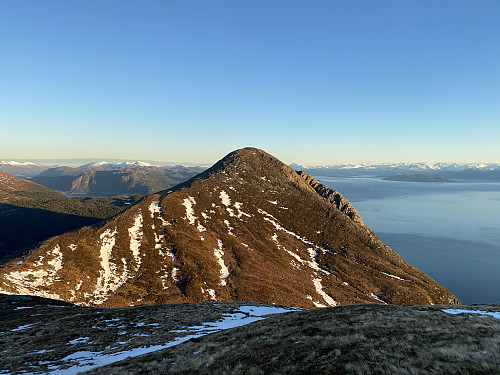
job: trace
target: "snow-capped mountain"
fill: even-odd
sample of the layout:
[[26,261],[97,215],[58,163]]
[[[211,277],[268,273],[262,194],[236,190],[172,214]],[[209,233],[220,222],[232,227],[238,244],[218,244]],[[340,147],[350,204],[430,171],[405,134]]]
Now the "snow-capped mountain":
[[5,161],[0,161],[0,171],[4,171],[11,174],[19,177],[30,178],[50,168],[47,166],[30,162]]
[[325,165],[307,166],[296,164],[290,165],[297,170],[303,170],[314,175],[327,175],[343,177],[360,176],[371,176],[386,177],[401,174],[413,174],[418,173],[442,175],[446,177],[465,178],[499,178],[500,174],[500,163],[493,163],[489,164],[479,163],[394,163],[371,164],[367,163],[342,165]]
[[140,161],[130,162],[127,161],[110,163],[106,161],[101,161],[99,162],[89,163],[78,167],[81,169],[93,169],[98,168],[107,169],[128,168],[132,169],[148,167],[160,167],[159,165],[155,165],[145,162]]
[[126,306],[138,304],[216,301],[255,301],[305,307],[318,307],[370,302],[402,304],[459,303],[452,294],[420,271],[407,264],[393,251],[382,243],[365,225],[352,205],[336,191],[326,187],[306,173],[298,173],[272,156],[258,149],[248,148],[232,152],[208,170],[173,189],[150,195],[120,214],[98,226],[88,227],[49,239],[22,259],[15,259],[0,268],[0,292],[41,296],[89,306]]

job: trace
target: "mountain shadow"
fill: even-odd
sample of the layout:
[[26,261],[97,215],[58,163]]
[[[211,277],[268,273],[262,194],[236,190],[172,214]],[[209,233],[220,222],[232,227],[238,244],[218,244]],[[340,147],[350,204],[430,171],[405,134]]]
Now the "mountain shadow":
[[55,212],[43,209],[21,207],[10,204],[0,203],[0,261],[5,260],[10,257],[20,255],[23,249],[32,247],[38,243],[56,235],[100,222],[103,219]]

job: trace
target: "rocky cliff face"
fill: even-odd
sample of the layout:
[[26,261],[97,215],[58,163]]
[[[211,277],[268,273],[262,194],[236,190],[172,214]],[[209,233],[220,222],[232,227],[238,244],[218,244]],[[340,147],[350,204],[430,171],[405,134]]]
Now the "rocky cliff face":
[[99,226],[88,227],[50,239],[22,260],[14,260],[0,269],[0,292],[42,296],[90,306],[125,306],[139,304],[214,301],[255,301],[307,307],[360,303],[426,304],[439,303],[459,303],[452,294],[420,271],[407,264],[367,229],[352,206],[338,193],[323,186],[309,176],[296,172],[272,156],[258,149],[248,148],[231,153],[208,170],[171,190],[148,196],[126,211]]
[[297,171],[298,175],[302,177],[321,197],[325,198],[328,202],[336,207],[342,212],[348,216],[354,221],[360,224],[364,225],[363,221],[355,208],[351,205],[349,201],[345,198],[337,191],[327,187],[319,182],[307,173],[303,171]]

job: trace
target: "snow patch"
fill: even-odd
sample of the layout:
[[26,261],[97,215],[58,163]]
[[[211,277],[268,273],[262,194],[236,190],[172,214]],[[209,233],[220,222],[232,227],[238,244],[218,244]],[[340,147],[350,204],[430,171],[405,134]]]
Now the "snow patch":
[[337,306],[338,304],[336,301],[323,291],[321,281],[321,279],[317,278],[312,280],[315,287],[317,293],[322,296],[325,302],[330,306]]
[[[70,375],[110,364],[124,359],[128,357],[133,357],[173,346],[189,340],[222,330],[242,326],[263,319],[268,315],[277,314],[300,310],[296,308],[282,308],[262,306],[240,306],[240,308],[229,314],[224,314],[221,320],[214,322],[207,322],[197,326],[186,327],[182,330],[172,330],[171,333],[179,333],[190,332],[194,333],[183,337],[177,337],[169,342],[147,347],[139,347],[124,351],[104,354],[100,352],[80,351],[71,354],[58,361],[58,365],[51,365],[45,374],[50,375]],[[63,368],[59,363],[70,363],[70,367]]]
[[388,304],[384,301],[378,296],[373,293],[371,293],[370,296],[378,301],[383,303],[384,304]]
[[143,223],[143,219],[142,214],[138,213],[134,218],[134,223],[132,227],[128,229],[130,237],[130,249],[135,260],[136,264],[135,271],[139,269],[141,263],[141,259],[139,250],[143,233],[141,230]]
[[500,312],[492,312],[481,310],[477,310],[457,309],[442,309],[442,311],[448,314],[454,314],[452,315],[461,314],[472,314],[477,315],[481,317],[483,317],[490,316],[500,320]]
[[229,221],[227,220],[228,219],[224,220],[224,222],[228,228],[228,233],[233,236],[234,236],[233,229],[234,231],[234,227],[231,226]]
[[229,271],[227,267],[224,262],[223,257],[224,253],[223,248],[223,243],[219,238],[218,243],[218,248],[214,249],[214,254],[216,258],[221,269],[220,272],[220,285],[225,286],[226,284],[226,280],[225,280],[229,275]]
[[216,300],[216,295],[214,290],[212,289],[207,289],[207,291],[209,294],[212,300]]
[[237,212],[236,216],[240,219],[244,216],[251,217],[251,215],[247,213],[242,211],[241,209],[243,205],[241,202],[235,202],[233,206],[236,208]]
[[[4,275],[4,279],[11,288],[15,290],[14,294],[20,294],[37,296],[54,299],[61,299],[58,294],[48,292],[42,289],[51,285],[56,281],[60,281],[57,274],[62,268],[63,256],[58,243],[54,248],[43,256],[39,257],[38,261],[33,264],[32,268],[22,267],[27,265],[26,263],[19,265],[19,268],[25,268],[25,270],[19,271],[13,271]],[[0,292],[9,294],[10,292],[2,288]],[[49,259],[44,265],[44,259]]]
[[[196,221],[198,218],[194,215],[194,211],[193,207],[196,203],[195,199],[193,197],[189,197],[183,200],[183,204],[186,208],[186,218],[189,222],[191,225],[195,225]],[[202,232],[207,230],[202,224],[198,222],[197,227],[198,232]],[[205,217],[205,213],[202,213],[202,216]]]
[[[99,272],[99,276],[97,279],[94,294],[95,303],[100,304],[106,300],[108,292],[114,291],[126,281],[128,277],[128,274],[126,264],[123,265],[124,268],[121,276],[117,272],[117,267],[115,263],[110,262],[112,250],[116,242],[115,234],[117,234],[117,230],[115,227],[114,232],[107,228],[100,236],[100,240],[101,246],[100,250],[101,264],[101,269]],[[80,280],[80,288],[82,282]]]
[[27,329],[37,324],[33,323],[32,324],[28,324],[20,326],[11,330],[11,332],[21,331],[22,330]]
[[82,343],[85,343],[89,341],[90,339],[90,337],[80,337],[69,341],[68,344],[70,345],[74,345]]
[[381,272],[387,276],[389,276],[389,277],[397,279],[402,281],[406,281],[406,280],[400,277],[390,274],[383,272]]
[[155,213],[161,214],[160,213],[159,201],[152,201],[149,206],[149,210],[151,215],[151,218],[154,219]]
[[173,281],[177,281],[179,280],[177,276],[177,271],[178,273],[179,269],[175,267],[173,267],[172,272],[172,279]]
[[222,189],[219,196],[223,204],[228,207],[231,203],[229,195],[223,190]]
[[192,226],[193,224],[194,226],[196,218],[198,217],[194,216],[194,211],[193,207],[196,203],[195,199],[193,197],[189,197],[183,200],[183,204],[186,208],[186,218]]

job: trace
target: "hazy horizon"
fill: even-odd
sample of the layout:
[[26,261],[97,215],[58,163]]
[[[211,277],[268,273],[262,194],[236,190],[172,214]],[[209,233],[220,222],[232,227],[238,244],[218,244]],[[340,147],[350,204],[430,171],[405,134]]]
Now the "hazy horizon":
[[[114,163],[133,162],[143,162],[158,166],[169,165],[210,166],[226,155],[222,155],[217,160],[201,162],[185,161],[180,160],[178,161],[139,159],[127,158],[101,158],[97,157],[69,158],[22,158],[18,159],[12,158],[0,158],[0,162],[17,162],[22,163],[27,162],[31,162],[42,165],[47,165],[69,166],[71,167],[80,166],[91,163],[104,162]],[[293,161],[285,164],[291,165],[294,164],[305,166],[345,166],[368,165],[424,164],[435,165],[458,164],[475,164],[500,165],[500,161],[490,162],[486,162],[470,161],[466,162],[448,161],[429,162],[427,161],[400,161],[365,162],[351,163],[325,163],[309,164]]]

